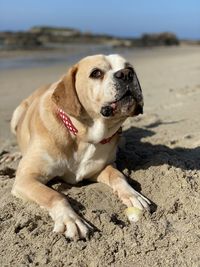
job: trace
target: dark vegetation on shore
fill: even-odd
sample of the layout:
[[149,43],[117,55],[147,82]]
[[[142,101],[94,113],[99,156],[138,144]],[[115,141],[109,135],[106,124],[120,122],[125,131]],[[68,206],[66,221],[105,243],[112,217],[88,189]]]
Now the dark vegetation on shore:
[[32,27],[29,31],[11,32],[13,31],[0,32],[0,49],[6,50],[43,49],[48,49],[56,48],[63,45],[71,43],[88,43],[101,44],[110,46],[115,47],[136,47],[161,46],[179,45],[180,41],[175,34],[168,32],[161,33],[155,34],[144,34],[138,38],[121,38],[103,34],[95,34],[88,32],[82,32],[78,30],[69,28],[45,27]]

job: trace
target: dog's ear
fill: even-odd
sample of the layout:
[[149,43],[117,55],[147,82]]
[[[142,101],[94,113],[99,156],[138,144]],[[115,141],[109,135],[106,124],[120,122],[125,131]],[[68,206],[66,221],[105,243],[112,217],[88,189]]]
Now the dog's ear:
[[71,67],[67,73],[57,85],[52,95],[52,99],[57,106],[62,109],[68,114],[73,116],[76,117],[80,116],[82,107],[80,102],[76,91],[75,85],[76,73],[78,68],[75,64],[75,66]]

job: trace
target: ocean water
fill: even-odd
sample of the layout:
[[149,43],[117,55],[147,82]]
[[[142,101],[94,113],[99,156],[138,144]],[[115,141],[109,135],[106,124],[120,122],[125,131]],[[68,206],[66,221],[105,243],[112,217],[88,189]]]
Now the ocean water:
[[[107,54],[116,53],[116,49],[105,45],[77,44],[71,45],[71,44],[61,48],[57,47],[53,50],[45,50],[44,52],[40,51],[32,53],[29,50],[24,56],[19,54],[19,56],[12,57],[12,56],[0,58],[0,70],[7,69],[13,69],[39,67],[51,66],[52,65],[64,63],[71,64],[86,56],[94,54],[100,54],[102,53]],[[9,51],[5,53],[9,53]]]

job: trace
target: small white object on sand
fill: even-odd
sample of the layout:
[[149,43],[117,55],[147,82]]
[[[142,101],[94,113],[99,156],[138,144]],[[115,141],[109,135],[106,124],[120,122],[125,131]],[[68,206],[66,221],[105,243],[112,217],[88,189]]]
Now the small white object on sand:
[[126,211],[124,211],[127,216],[129,220],[129,221],[133,222],[137,222],[140,218],[142,216],[143,210],[140,209],[135,207],[128,207],[128,208],[124,210]]

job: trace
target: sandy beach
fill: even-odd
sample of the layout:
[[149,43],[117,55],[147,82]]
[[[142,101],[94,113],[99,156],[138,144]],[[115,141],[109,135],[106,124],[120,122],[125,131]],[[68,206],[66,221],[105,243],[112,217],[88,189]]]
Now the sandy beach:
[[[57,180],[50,185],[55,189],[66,194],[72,206],[79,214],[92,223],[96,230],[88,241],[68,242],[64,236],[52,232],[53,222],[45,210],[32,203],[24,203],[12,196],[10,192],[14,181],[15,173],[19,160],[0,163],[0,266],[14,266],[18,267],[33,266],[41,266],[59,267],[63,266],[98,267],[110,266],[123,267],[151,267],[158,266],[167,267],[178,266],[196,267],[200,266],[200,122],[200,46],[178,46],[143,49],[133,49],[119,51],[134,65],[142,87],[144,96],[144,115],[129,119],[124,123],[123,132],[126,142],[119,152],[117,158],[118,168],[130,177],[130,181],[134,188],[140,191],[154,203],[154,210],[151,214],[145,213],[139,222],[130,224],[124,214],[125,207],[106,185],[100,184],[83,183],[76,186],[70,187]],[[10,133],[9,124],[12,113],[21,100],[41,85],[55,81],[62,75],[73,61],[69,61],[35,66],[1,68],[0,73],[0,161],[7,154],[19,151],[14,136]],[[0,60],[8,57],[0,54]],[[15,54],[12,59],[17,59]]]

